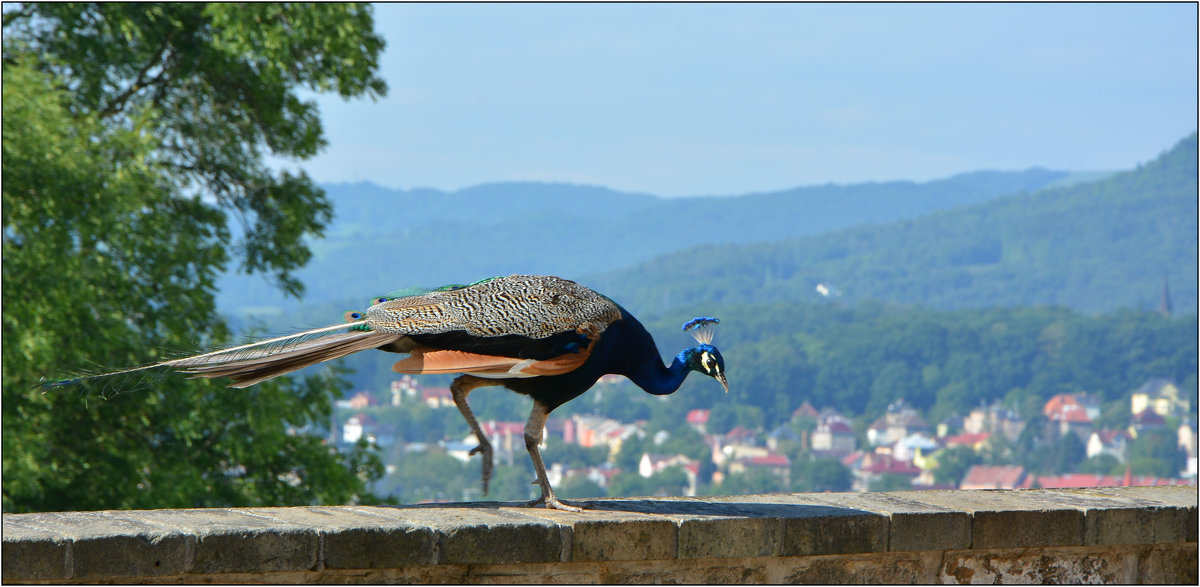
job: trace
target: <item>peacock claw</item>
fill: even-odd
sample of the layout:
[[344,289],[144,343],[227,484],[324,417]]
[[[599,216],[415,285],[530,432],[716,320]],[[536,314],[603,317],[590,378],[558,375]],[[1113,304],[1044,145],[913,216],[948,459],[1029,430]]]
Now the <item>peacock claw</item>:
[[548,501],[544,495],[528,503],[529,508],[544,504],[547,508],[570,512],[581,513],[586,506],[581,507],[577,506],[573,506],[560,501],[555,497],[551,497]]
[[478,453],[482,453],[482,479],[483,493],[485,496],[488,494],[489,484],[493,469],[493,450],[490,443],[483,443],[469,451],[469,456],[473,456]]

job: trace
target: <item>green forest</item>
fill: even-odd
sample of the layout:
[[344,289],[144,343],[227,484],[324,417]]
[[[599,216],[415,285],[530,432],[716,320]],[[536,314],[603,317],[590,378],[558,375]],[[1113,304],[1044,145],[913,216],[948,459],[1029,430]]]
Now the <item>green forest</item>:
[[[921,183],[903,181],[802,187],[779,192],[733,196],[668,198],[618,192],[599,187],[564,184],[518,183],[488,184],[450,193],[433,190],[390,190],[368,183],[323,185],[338,205],[324,239],[312,243],[313,260],[298,273],[309,287],[305,305],[352,299],[342,284],[352,281],[364,290],[384,292],[408,285],[432,286],[509,273],[548,274],[578,277],[619,269],[688,247],[776,240],[811,235],[868,223],[891,222],[1072,180],[1067,172],[1032,169],[1012,172],[973,172]],[[277,298],[268,281],[227,274],[220,279],[219,308],[234,317],[296,311],[301,302]],[[379,250],[404,251],[398,256],[375,254]],[[576,246],[547,247],[544,243],[572,243]]]
[[1057,305],[1092,313],[1128,309],[1154,309],[1160,300],[1164,275],[1170,280],[1172,297],[1179,308],[1195,309],[1197,301],[1197,138],[1194,133],[1155,160],[1102,180],[1012,196],[887,224],[862,226],[799,239],[748,244],[699,247],[660,257],[634,267],[585,279],[587,284],[640,311],[660,312],[673,306],[702,302],[718,304],[812,299],[819,296],[813,289],[819,283],[833,284],[846,300],[872,299],[942,308]]

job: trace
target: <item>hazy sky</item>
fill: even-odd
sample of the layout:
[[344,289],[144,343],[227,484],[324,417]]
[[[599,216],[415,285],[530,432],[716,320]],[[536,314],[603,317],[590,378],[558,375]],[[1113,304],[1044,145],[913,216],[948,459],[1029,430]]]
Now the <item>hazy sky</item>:
[[736,194],[823,183],[897,179],[928,180],[977,169],[1011,170],[1037,166],[1071,170],[1125,169],[1151,159],[1197,128],[1197,4],[655,4],[475,4],[383,4],[375,7],[376,26],[388,43],[380,69],[391,89],[380,101],[319,98],[330,147],[303,167],[319,182],[367,180],[390,187],[455,189],[492,181],[529,180],[592,184],[660,195]]

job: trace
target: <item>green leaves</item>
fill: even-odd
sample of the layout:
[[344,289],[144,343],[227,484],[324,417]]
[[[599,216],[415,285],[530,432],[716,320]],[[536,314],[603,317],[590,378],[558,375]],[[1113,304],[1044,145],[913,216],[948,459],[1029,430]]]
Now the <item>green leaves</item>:
[[[300,89],[334,88],[346,97],[386,91],[374,68],[383,43],[371,30],[370,8],[352,5],[321,5],[313,7],[163,4],[30,4],[4,14],[3,115],[3,376],[4,510],[9,511],[143,507],[340,503],[364,497],[366,482],[381,475],[377,456],[362,447],[342,456],[315,437],[329,419],[331,401],[344,384],[334,375],[278,380],[246,390],[230,390],[214,382],[141,374],[43,394],[34,389],[39,380],[138,364],[228,341],[228,334],[213,305],[214,279],[236,252],[244,270],[269,274],[292,296],[303,290],[291,273],[311,256],[304,240],[318,236],[333,213],[322,191],[303,173],[271,172],[262,161],[264,151],[304,159],[324,145],[317,110],[295,94]],[[227,227],[230,217],[245,223],[236,232]]]

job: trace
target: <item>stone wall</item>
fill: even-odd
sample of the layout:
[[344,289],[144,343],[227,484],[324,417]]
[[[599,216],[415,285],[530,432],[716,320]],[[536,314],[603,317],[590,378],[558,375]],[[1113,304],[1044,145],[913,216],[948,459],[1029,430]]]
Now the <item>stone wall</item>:
[[525,583],[787,583],[802,582],[965,583],[1022,582],[1197,583],[1197,495],[1195,487],[1116,487],[1078,490],[934,491],[855,494],[785,494],[720,497],[585,500],[590,510],[576,514],[504,503],[475,503],[388,507],[315,507],[76,512],[3,515],[2,579],[6,583],[164,582],[169,583],[378,583],[382,582]]

